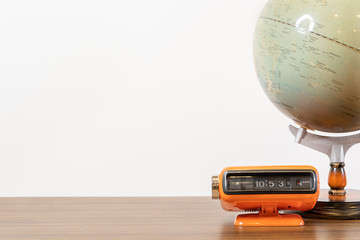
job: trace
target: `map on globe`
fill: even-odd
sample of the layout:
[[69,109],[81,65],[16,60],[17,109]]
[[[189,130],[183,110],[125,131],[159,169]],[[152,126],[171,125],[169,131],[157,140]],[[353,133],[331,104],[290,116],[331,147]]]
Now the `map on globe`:
[[305,128],[327,132],[339,133],[355,131],[360,129],[360,0],[270,0],[265,7],[259,17],[254,38],[254,58],[257,74],[260,82],[269,99],[277,106],[279,110]]

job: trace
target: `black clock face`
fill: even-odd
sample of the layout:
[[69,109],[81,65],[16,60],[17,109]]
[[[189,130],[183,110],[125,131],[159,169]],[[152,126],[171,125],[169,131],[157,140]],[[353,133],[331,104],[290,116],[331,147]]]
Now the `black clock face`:
[[263,193],[311,193],[316,192],[316,173],[311,170],[255,170],[257,171],[249,170],[247,171],[228,171],[224,174],[223,185],[224,192],[228,194]]

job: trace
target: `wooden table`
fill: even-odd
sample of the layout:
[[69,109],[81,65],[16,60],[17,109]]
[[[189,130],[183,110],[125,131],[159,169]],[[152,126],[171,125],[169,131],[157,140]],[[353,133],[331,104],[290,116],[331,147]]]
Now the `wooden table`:
[[219,201],[210,199],[210,197],[142,197],[138,198],[122,197],[90,197],[76,198],[0,198],[0,239],[12,240],[17,239],[33,240],[38,239],[62,239],[90,240],[113,239],[119,240],[134,239],[215,239],[321,239],[360,239],[360,221],[339,221],[305,220],[306,224],[302,227],[248,227],[239,228],[233,226],[233,219],[236,214],[223,211],[220,207]]

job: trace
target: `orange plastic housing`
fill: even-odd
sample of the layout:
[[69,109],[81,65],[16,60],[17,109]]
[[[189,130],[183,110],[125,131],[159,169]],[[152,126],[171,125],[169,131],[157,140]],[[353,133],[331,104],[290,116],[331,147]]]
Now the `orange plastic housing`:
[[[319,194],[319,176],[317,170],[311,166],[248,166],[246,167],[229,167],[224,169],[219,176],[219,196],[222,208],[227,211],[255,210],[259,210],[259,214],[241,214],[236,217],[234,224],[238,226],[300,226],[304,224],[303,220],[299,215],[293,214],[279,214],[277,210],[292,210],[307,211],[312,209],[316,204]],[[268,194],[270,193],[262,194],[247,194],[229,195],[224,193],[223,184],[223,177],[225,172],[230,170],[311,170],[316,173],[316,192],[310,194],[308,193],[284,193]]]

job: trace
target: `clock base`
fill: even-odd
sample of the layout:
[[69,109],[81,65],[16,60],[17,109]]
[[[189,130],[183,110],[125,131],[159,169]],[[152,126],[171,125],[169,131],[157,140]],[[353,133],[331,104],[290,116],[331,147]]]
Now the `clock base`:
[[280,214],[276,212],[272,214],[262,214],[261,212],[257,214],[240,214],[236,217],[234,221],[234,225],[240,227],[258,227],[265,226],[263,227],[276,226],[290,226],[294,227],[299,226],[303,226],[304,222],[301,216],[297,214]]
[[299,212],[298,214],[305,218],[319,219],[340,220],[351,220],[360,219],[360,190],[355,190],[351,189],[346,191],[346,196],[329,196],[328,190],[321,190],[318,201],[314,208],[312,210],[305,212]]

